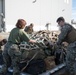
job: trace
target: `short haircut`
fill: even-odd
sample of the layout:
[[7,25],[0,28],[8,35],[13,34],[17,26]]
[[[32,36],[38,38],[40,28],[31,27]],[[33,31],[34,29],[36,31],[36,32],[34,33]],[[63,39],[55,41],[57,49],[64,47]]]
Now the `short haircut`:
[[16,22],[16,27],[22,29],[24,26],[25,28],[26,22],[24,19],[18,19],[17,24]]
[[63,21],[64,23],[65,19],[63,17],[59,17],[56,22],[58,22]]

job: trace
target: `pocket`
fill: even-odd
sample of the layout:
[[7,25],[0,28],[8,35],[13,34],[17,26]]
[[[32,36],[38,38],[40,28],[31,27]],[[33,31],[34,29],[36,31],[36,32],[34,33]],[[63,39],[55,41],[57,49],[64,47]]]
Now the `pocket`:
[[20,56],[21,54],[20,50],[19,49],[18,45],[15,44],[11,45],[11,46],[8,51],[8,54],[11,56]]

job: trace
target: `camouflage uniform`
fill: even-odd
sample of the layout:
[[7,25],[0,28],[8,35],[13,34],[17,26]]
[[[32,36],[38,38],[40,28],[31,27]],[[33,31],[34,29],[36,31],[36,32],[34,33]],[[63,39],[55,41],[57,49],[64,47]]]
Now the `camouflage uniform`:
[[76,31],[71,25],[67,24],[66,24],[62,27],[61,28],[61,32],[58,37],[58,40],[57,44],[60,45],[61,45],[62,42],[65,41],[69,43],[69,46],[67,48],[66,63],[66,69],[69,74],[70,75],[76,75]]
[[4,64],[1,70],[0,71],[0,75],[2,74],[2,75],[6,73],[9,66],[12,64],[13,68],[13,75],[20,75],[20,73],[18,65],[20,61],[21,53],[19,50],[18,44],[19,44],[24,41],[28,42],[29,40],[29,38],[25,31],[23,29],[15,28],[11,31],[11,32],[9,36],[8,41],[4,48],[3,54]]

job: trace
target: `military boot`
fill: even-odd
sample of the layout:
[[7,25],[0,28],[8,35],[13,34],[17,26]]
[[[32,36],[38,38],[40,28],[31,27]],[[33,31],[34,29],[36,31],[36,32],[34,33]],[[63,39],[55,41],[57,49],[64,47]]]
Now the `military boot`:
[[1,69],[0,70],[0,75],[3,75],[7,73],[8,69],[6,65],[3,65]]
[[19,67],[13,67],[13,75],[20,75],[20,71]]

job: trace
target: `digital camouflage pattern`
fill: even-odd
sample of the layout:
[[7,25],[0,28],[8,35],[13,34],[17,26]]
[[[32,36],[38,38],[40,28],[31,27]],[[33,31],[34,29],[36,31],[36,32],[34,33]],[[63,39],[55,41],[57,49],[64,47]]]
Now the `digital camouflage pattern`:
[[[6,47],[5,45],[5,50],[3,52],[3,58],[5,63],[0,71],[0,74],[6,74],[7,71],[9,66],[14,66],[13,67],[13,75],[19,75],[20,73],[19,69],[18,64],[20,61],[20,59],[21,53],[20,53],[18,45],[9,43],[7,43]],[[7,51],[7,49],[8,49],[8,50]],[[11,64],[12,62],[12,65]]]
[[15,44],[12,44],[8,52],[8,53],[11,58],[13,69],[13,75],[20,75],[19,65],[21,57],[21,53],[19,49],[19,46]]
[[[72,28],[72,26],[70,26],[69,24],[65,24],[63,27],[61,27],[61,32],[60,35],[58,36],[58,41],[57,42],[58,45],[61,45],[62,42],[66,41],[67,42],[69,43],[69,45],[67,49],[67,55],[66,55],[66,68],[67,68],[67,72],[71,73],[69,75],[71,74],[71,75],[76,75],[76,71],[75,70],[76,70],[76,38],[75,39],[71,39],[71,38],[76,36],[76,34],[73,33],[76,33],[76,30],[74,28]],[[67,41],[67,38],[70,38],[71,40],[68,39],[70,41]],[[69,36],[68,35],[69,33],[72,32]],[[73,29],[74,29],[74,30]],[[73,31],[74,31],[74,32]],[[73,34],[74,34],[74,35]]]
[[69,71],[72,75],[76,75],[76,40],[75,42],[70,44],[67,49],[66,62],[66,64],[67,68],[66,66],[67,71]]

